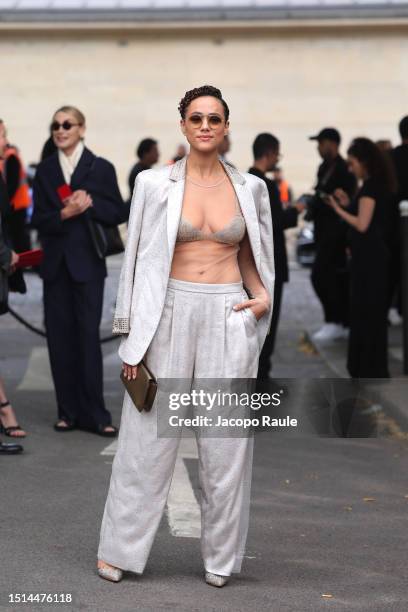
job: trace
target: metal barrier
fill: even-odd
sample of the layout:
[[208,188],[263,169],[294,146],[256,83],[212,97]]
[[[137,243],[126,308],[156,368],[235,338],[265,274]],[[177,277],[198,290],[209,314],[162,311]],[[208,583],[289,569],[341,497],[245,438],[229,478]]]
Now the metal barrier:
[[[45,331],[36,327],[27,321],[16,312],[9,306],[8,311],[16,320],[28,329],[34,333],[44,338],[48,337]],[[114,340],[119,337],[116,335],[111,335],[100,339],[100,343],[103,344]]]

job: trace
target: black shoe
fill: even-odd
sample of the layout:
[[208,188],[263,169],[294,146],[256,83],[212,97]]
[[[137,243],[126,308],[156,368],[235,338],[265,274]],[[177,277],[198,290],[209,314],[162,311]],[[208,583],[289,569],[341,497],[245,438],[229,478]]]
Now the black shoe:
[[0,454],[17,454],[23,451],[23,447],[19,444],[13,443],[4,443],[0,442]]
[[[25,438],[27,434],[23,433],[25,434],[21,436],[12,435],[15,433],[13,432],[19,432],[24,431],[20,425],[18,424],[11,426],[5,427],[3,424],[2,420],[2,416],[0,414],[0,433],[7,435],[8,437],[17,438]],[[5,408],[3,407],[11,406],[10,402],[7,400],[5,401],[0,403],[0,409]]]
[[[100,424],[95,427],[97,428],[86,425],[82,425],[78,424],[77,429],[90,433],[93,433],[101,436],[108,437],[116,437],[118,433],[118,428],[110,424],[104,424],[106,425]],[[105,427],[109,427],[113,428],[113,431],[105,431]]]
[[18,438],[18,439],[27,437],[26,436],[25,432],[22,436],[13,435],[13,432],[24,431],[19,424],[18,424],[14,426],[4,427],[0,420],[0,433],[12,438]]
[[[60,418],[54,425],[54,430],[60,432],[71,431],[76,428],[75,423],[72,422],[65,418]],[[59,424],[62,420],[66,425],[61,425]]]
[[[118,434],[118,428],[112,425],[99,425],[95,433],[96,433],[101,436],[106,437],[116,437]],[[106,426],[107,427],[112,427],[113,431],[105,431]]]

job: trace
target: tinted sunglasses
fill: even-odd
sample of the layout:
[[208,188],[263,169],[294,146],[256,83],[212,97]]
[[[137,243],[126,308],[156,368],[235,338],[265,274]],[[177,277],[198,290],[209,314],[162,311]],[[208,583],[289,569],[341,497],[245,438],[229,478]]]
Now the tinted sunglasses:
[[73,123],[67,120],[60,124],[59,122],[55,121],[51,123],[51,130],[54,131],[58,131],[61,126],[65,131],[69,131],[73,126],[78,126],[82,124],[78,123]]
[[[201,128],[205,116],[197,113],[193,113],[192,115],[188,117],[187,121],[195,128]],[[212,129],[216,129],[222,124],[223,120],[219,115],[207,115],[207,122],[208,126]]]

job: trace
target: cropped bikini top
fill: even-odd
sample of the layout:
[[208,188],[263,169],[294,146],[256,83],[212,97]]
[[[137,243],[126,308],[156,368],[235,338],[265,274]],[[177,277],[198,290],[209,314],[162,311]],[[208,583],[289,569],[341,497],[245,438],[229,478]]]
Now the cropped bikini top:
[[244,237],[246,229],[246,224],[238,203],[236,198],[236,213],[230,222],[222,229],[215,232],[205,232],[193,226],[190,221],[182,217],[181,218],[177,235],[177,242],[188,242],[202,240],[211,240],[222,243],[233,245],[238,244]]

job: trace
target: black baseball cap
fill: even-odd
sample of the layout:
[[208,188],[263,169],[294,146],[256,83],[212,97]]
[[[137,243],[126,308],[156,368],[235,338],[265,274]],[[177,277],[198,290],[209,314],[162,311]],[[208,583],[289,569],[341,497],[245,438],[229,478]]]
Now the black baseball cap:
[[340,134],[337,129],[328,127],[321,130],[317,135],[311,136],[310,135],[309,140],[318,140],[316,141],[328,140],[332,141],[338,144],[340,144],[341,140],[341,138]]

